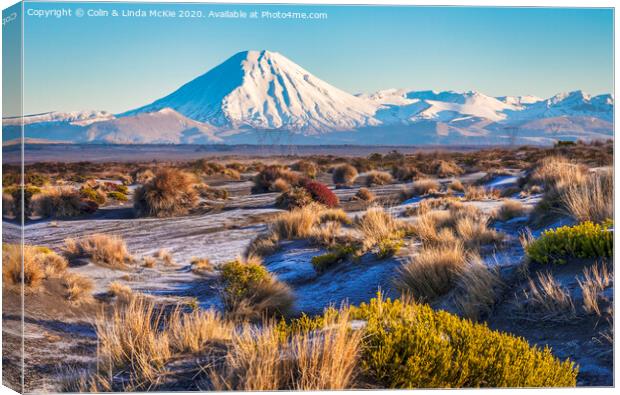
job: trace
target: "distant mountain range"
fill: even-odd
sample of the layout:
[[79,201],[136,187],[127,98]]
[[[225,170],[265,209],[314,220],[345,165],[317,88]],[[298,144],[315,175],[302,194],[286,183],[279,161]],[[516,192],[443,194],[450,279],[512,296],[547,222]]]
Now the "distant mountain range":
[[[446,91],[441,92],[390,89],[368,94],[350,94],[320,79],[281,54],[267,51],[245,51],[236,54],[221,64],[164,97],[142,107],[115,115],[102,111],[67,113],[54,112],[24,117],[25,136],[32,141],[60,141],[80,143],[163,144],[246,143],[354,144],[406,145],[411,144],[454,144],[550,143],[556,140],[603,139],[613,137],[613,95],[590,96],[580,91],[559,94],[547,99],[530,96],[513,96],[491,97],[475,91],[464,92]],[[19,137],[21,120],[17,118],[3,118],[3,142]]]

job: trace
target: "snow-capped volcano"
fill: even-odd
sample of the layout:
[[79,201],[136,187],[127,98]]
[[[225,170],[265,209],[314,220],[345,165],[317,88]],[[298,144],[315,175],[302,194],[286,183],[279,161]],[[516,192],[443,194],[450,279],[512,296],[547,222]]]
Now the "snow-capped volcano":
[[376,106],[369,102],[341,90],[323,81],[279,53],[262,50],[239,52],[208,72],[187,83],[171,94],[143,107],[128,112],[122,115],[156,111],[166,107],[171,108],[192,119],[225,128],[282,129],[311,132],[350,129],[375,124],[373,116]]

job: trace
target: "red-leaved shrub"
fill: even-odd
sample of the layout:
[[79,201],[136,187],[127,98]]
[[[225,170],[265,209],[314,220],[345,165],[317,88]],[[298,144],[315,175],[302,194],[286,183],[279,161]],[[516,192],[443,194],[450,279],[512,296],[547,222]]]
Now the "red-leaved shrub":
[[339,206],[339,200],[337,196],[326,185],[316,181],[306,181],[303,186],[310,194],[315,201],[324,205],[331,208]]

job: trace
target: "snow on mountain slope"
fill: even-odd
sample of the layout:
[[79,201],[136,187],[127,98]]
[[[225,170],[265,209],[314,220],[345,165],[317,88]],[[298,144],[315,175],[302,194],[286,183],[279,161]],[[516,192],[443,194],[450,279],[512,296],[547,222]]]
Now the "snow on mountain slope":
[[139,114],[97,123],[90,125],[86,130],[87,141],[93,141],[126,144],[143,144],[148,143],[171,144],[189,144],[219,142],[223,140],[216,136],[214,127],[187,118],[172,109],[165,108],[155,112]]
[[105,111],[93,111],[79,111],[66,113],[64,112],[51,112],[39,114],[29,115],[22,117],[17,117],[3,118],[2,122],[3,126],[18,126],[22,124],[26,125],[38,123],[53,122],[64,122],[73,125],[85,126],[97,122],[114,119],[114,115]]
[[377,107],[369,102],[345,92],[321,80],[279,53],[267,51],[245,51],[236,54],[218,66],[186,84],[173,93],[146,106],[126,113],[120,116],[156,111],[165,107],[170,107],[190,118],[220,127],[232,128],[283,129],[308,132],[319,132],[337,130],[345,130],[377,123],[372,117]]
[[520,120],[548,118],[563,116],[571,116],[594,117],[602,119],[611,122],[613,118],[613,96],[608,94],[593,96],[586,94],[581,91],[574,91],[572,92],[558,94],[548,99],[537,102],[527,106],[523,110],[512,112],[508,114],[509,118],[515,120]]

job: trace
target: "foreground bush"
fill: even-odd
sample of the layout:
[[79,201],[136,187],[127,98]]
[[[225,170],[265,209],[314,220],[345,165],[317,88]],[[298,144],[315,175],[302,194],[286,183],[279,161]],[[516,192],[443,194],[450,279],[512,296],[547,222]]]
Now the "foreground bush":
[[283,191],[292,186],[299,186],[302,179],[299,173],[286,169],[278,165],[270,165],[261,170],[254,178],[254,184],[252,188],[252,193],[263,193],[277,191]]
[[524,339],[488,329],[486,325],[473,323],[443,311],[435,311],[427,305],[386,300],[380,297],[353,309],[352,317],[367,321],[362,348],[361,368],[374,384],[388,388],[536,387],[567,387],[576,385],[577,369],[569,359],[563,362],[554,357],[548,348],[531,347]]
[[152,178],[147,183],[136,189],[134,196],[134,209],[137,216],[167,217],[171,216],[188,214],[190,210],[196,206],[198,202],[198,196],[194,186],[196,179],[190,174],[179,170],[166,168],[161,170]]
[[82,201],[79,191],[73,188],[67,187],[46,187],[39,193],[33,196],[31,204],[33,214],[44,217],[57,218],[73,217],[82,215],[87,211],[87,207]]
[[613,231],[607,229],[609,224],[599,225],[588,221],[571,227],[565,226],[555,229],[551,229],[543,232],[539,238],[527,244],[525,248],[527,256],[532,260],[539,263],[556,263],[560,264],[565,263],[567,258],[586,258],[609,257],[613,257]]
[[344,164],[334,168],[332,176],[334,183],[338,185],[352,185],[358,175],[358,172],[356,168],[348,164]]
[[282,193],[276,199],[276,207],[288,210],[303,207],[313,202],[312,196],[307,192],[305,188],[298,187],[294,187],[289,190]]
[[293,304],[293,295],[288,286],[274,278],[262,264],[261,260],[256,257],[250,257],[246,260],[239,259],[227,263],[222,266],[222,276],[224,284],[223,299],[226,310],[234,316],[252,319],[257,319],[263,316],[276,314],[283,315],[287,313]]
[[390,173],[382,171],[372,171],[367,174],[366,179],[366,186],[379,185],[383,185],[388,184],[392,182],[392,176]]

